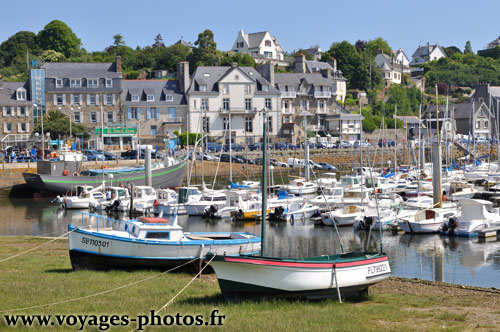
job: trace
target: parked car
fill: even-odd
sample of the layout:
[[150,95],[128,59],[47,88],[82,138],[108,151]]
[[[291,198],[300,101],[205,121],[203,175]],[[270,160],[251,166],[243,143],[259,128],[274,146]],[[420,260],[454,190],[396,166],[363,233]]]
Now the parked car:
[[287,162],[288,166],[294,168],[300,167],[298,168],[304,168],[305,166],[305,162],[303,159],[293,158],[289,158]]
[[289,167],[287,163],[283,162],[273,158],[271,158],[270,161],[271,165],[279,167]]
[[[133,159],[137,159],[137,150],[127,150],[129,151],[122,152],[120,156],[121,156],[121,159],[126,159],[130,160]],[[154,151],[151,151],[151,158],[160,158],[161,156]],[[145,157],[145,150],[141,149],[140,152],[139,159],[144,159]]]
[[[231,144],[231,150],[234,151],[239,152],[244,151],[245,148],[242,146],[238,144]],[[229,150],[229,146],[228,144],[223,146],[223,151],[228,152]]]
[[104,155],[105,160],[116,160],[117,158],[117,156],[112,153],[108,151],[100,150],[95,150],[98,152],[103,155]]
[[487,145],[489,140],[484,137],[475,137],[474,142],[475,144],[482,145]]
[[[195,158],[196,160],[200,160],[217,161],[219,160],[219,158],[215,156],[213,156],[209,154],[200,152],[196,152],[195,154]],[[191,159],[192,156],[192,152],[189,153],[189,158]]]
[[104,155],[100,153],[96,150],[83,150],[82,152],[85,157],[86,157],[88,161],[97,161],[95,160],[101,161],[105,159]]
[[321,166],[315,162],[311,160],[309,160],[309,166],[313,168],[314,169],[322,169],[322,166]]
[[[247,161],[246,157],[239,155],[241,156],[236,156],[240,159],[241,159],[246,165]],[[255,164],[254,160],[252,159],[248,159],[248,164]]]
[[279,142],[275,144],[274,147],[275,150],[286,150],[287,148],[287,144],[284,142]]
[[222,150],[222,146],[220,144],[212,142],[208,142],[205,147],[207,151],[212,152],[220,152]]
[[316,149],[322,149],[327,148],[327,147],[326,143],[320,142],[318,143],[316,143],[315,146]]
[[221,154],[220,159],[221,162],[229,162],[231,159],[233,163],[243,163],[243,160],[240,158],[236,156],[227,154]]
[[393,140],[389,139],[379,139],[378,144],[379,147],[394,147],[396,144]]
[[349,141],[343,140],[342,139],[339,143],[339,147],[342,148],[351,148],[352,146],[352,145]]
[[363,140],[362,141],[358,140],[356,140],[353,145],[354,148],[362,147],[363,148],[371,147],[371,144]]
[[324,162],[320,162],[317,164],[321,166],[323,170],[332,171],[337,171],[337,168],[334,166],[328,163]]

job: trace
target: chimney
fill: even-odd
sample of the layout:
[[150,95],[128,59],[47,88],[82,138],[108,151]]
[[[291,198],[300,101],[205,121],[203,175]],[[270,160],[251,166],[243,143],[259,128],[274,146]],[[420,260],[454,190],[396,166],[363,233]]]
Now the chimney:
[[121,74],[122,70],[122,65],[121,56],[116,56],[115,58],[116,72],[120,72]]
[[325,69],[321,69],[321,73],[324,78],[330,79],[331,77],[331,69],[327,68],[323,68]]
[[237,62],[233,62],[231,65],[231,68],[234,68],[238,66],[238,63]]
[[335,58],[331,57],[330,58],[327,62],[332,67],[335,72],[337,71],[337,62]]
[[185,61],[182,61],[178,63],[177,68],[177,76],[179,81],[180,89],[182,93],[185,93],[189,87],[190,80],[189,71],[189,62]]
[[274,65],[273,65],[270,63],[265,63],[256,67],[256,69],[264,78],[268,80],[271,86],[274,86],[275,82],[274,75]]
[[295,68],[294,73],[306,73],[306,68],[305,55],[301,54],[303,53],[298,53],[295,58]]

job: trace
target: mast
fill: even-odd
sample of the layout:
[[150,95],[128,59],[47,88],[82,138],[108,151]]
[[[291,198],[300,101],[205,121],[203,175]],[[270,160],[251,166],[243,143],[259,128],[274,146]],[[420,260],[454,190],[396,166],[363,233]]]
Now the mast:
[[438,97],[438,89],[436,84],[435,88],[436,92],[436,110],[435,114],[436,118],[436,132],[435,141],[433,145],[433,197],[433,201],[434,205],[440,208],[442,207],[442,197],[441,174],[441,159],[439,127],[439,114],[438,108],[439,104]]
[[397,113],[397,104],[395,105],[394,120],[394,129],[395,133],[394,148],[394,172],[396,172],[397,162],[397,129],[396,125],[397,125],[396,121]]
[[230,165],[229,164],[230,170],[230,182],[231,184],[233,180],[232,177],[232,146],[231,139],[232,141],[231,124],[231,115],[230,111],[228,111],[229,127],[229,145]]
[[267,162],[267,140],[266,135],[267,133],[266,120],[267,114],[265,108],[263,111],[263,146],[262,159],[263,157],[262,166],[262,179],[261,177],[262,185],[262,202],[261,225],[261,255],[265,257],[265,237],[266,213],[267,209],[266,205],[267,201],[267,181],[266,183],[267,178],[266,174]]

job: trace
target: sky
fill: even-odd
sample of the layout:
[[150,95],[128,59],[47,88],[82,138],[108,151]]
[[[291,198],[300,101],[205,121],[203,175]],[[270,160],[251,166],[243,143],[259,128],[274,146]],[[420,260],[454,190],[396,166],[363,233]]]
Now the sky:
[[101,51],[114,42],[112,36],[119,33],[124,37],[125,44],[131,47],[152,45],[156,35],[160,32],[166,45],[171,45],[181,38],[194,44],[199,33],[207,29],[212,30],[219,50],[230,50],[240,28],[247,32],[258,32],[267,30],[276,37],[284,49],[289,52],[318,44],[324,52],[329,49],[332,43],[346,40],[354,44],[358,39],[367,40],[383,37],[393,49],[402,48],[409,58],[419,45],[438,43],[443,46],[456,46],[462,50],[469,39],[475,52],[483,48],[491,41],[499,37],[498,13],[500,9],[500,0],[455,1],[445,0],[394,1],[390,0],[299,1],[293,0],[282,1],[256,0],[251,1],[225,0],[199,1],[143,0],[139,1],[123,0],[119,1],[111,0],[48,0],[44,2],[24,0],[21,7],[17,1],[8,1],[2,4],[0,43],[17,32],[25,30],[37,33],[49,22],[56,19],[65,22],[82,41],[83,47],[88,51]]

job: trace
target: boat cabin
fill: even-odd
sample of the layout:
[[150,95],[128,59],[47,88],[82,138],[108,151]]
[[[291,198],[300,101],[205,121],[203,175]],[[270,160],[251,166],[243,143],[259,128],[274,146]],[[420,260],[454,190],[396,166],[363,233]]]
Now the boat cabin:
[[135,186],[133,191],[133,195],[134,199],[143,199],[156,198],[156,192],[153,187],[145,186]]
[[129,191],[127,188],[121,187],[107,187],[105,191],[108,191],[108,189],[111,193],[111,199],[128,199],[130,196]]
[[340,185],[345,188],[348,189],[360,187],[360,181],[358,177],[357,176],[345,175],[340,178]]
[[142,217],[137,220],[132,220],[125,222],[121,222],[120,225],[119,231],[123,231],[128,233],[130,237],[146,240],[147,239],[153,239],[175,241],[179,241],[186,238],[183,231],[183,228],[172,221],[167,220],[163,218]]

